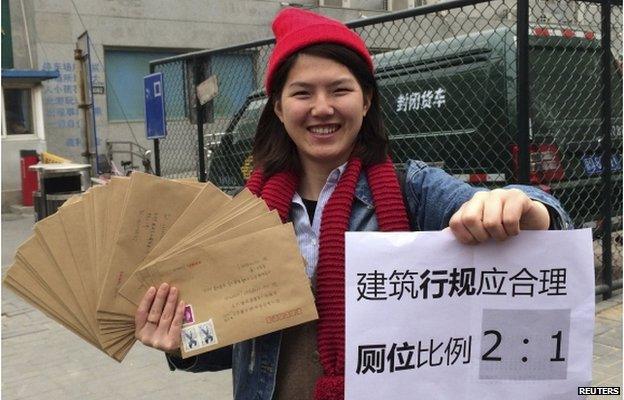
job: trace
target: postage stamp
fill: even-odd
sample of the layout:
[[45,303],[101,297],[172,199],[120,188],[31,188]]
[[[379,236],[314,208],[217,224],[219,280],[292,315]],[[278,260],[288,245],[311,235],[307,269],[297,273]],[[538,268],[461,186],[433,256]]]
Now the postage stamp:
[[214,345],[218,343],[218,341],[214,326],[213,319],[208,319],[210,320],[189,326],[182,327],[182,341],[184,352],[191,352],[205,347]]
[[198,337],[197,333],[193,326],[182,328],[182,341],[185,352],[189,352],[195,350],[199,348]]
[[213,323],[212,319],[208,320],[208,321],[198,324],[199,332],[200,330],[202,344],[206,346],[217,344],[218,342]]
[[192,305],[189,304],[185,306],[183,318],[183,325],[191,324],[195,322],[194,319],[194,314],[193,310]]

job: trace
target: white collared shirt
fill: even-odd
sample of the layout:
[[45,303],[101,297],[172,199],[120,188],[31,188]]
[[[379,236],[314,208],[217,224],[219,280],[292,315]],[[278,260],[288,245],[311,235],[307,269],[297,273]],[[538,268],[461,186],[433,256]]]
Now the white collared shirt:
[[313,277],[315,273],[318,261],[319,251],[319,241],[321,221],[324,208],[336,187],[339,180],[346,168],[347,163],[345,163],[335,169],[330,173],[324,186],[319,195],[313,220],[311,225],[306,208],[300,195],[296,191],[293,197],[291,215],[293,224],[301,253],[306,263],[306,273],[309,278]]

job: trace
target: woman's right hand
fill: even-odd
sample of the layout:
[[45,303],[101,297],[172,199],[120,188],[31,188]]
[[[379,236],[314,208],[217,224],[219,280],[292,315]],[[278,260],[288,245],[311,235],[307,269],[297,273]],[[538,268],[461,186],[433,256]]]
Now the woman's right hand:
[[179,349],[181,341],[181,330],[185,305],[183,301],[178,302],[178,291],[176,287],[171,287],[166,283],[162,283],[157,291],[153,286],[149,288],[140,303],[135,315],[135,337],[145,345],[170,353],[177,353]]

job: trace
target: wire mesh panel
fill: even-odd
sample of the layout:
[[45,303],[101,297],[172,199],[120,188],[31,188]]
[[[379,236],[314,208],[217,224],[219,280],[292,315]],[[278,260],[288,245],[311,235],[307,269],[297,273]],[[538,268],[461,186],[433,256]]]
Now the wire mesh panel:
[[[602,202],[605,184],[601,162],[602,92],[601,79],[602,61],[600,4],[588,2],[542,1],[530,3],[528,55],[529,69],[528,157],[522,160],[519,138],[527,138],[526,132],[518,132],[518,14],[516,1],[484,1],[436,3],[406,12],[358,21],[349,25],[365,40],[373,55],[385,126],[390,139],[393,161],[401,169],[408,159],[418,159],[442,168],[459,179],[481,186],[493,187],[520,182],[520,164],[528,165],[528,182],[556,196],[570,213],[576,227],[592,227],[596,241],[597,279],[601,283],[602,251],[600,244],[605,218]],[[194,96],[180,60],[158,66],[165,74],[169,135],[162,143],[161,162],[164,175],[186,174],[196,176],[197,154],[204,155],[209,180],[227,191],[241,187],[253,167],[251,151],[256,125],[266,101],[262,86],[272,40],[193,55],[192,61],[201,63],[202,80],[215,75],[219,85],[219,95],[205,105],[204,149],[198,149],[196,120],[186,114],[179,121],[169,115],[170,106],[183,105],[185,112],[195,109]],[[615,262],[613,280],[621,279],[622,151],[622,6],[613,6],[611,17],[611,99],[613,106],[610,120],[612,141],[611,178],[613,229],[611,248]]]
[[163,72],[163,77],[165,100],[165,109],[167,129],[167,137],[159,142],[160,157],[161,175],[170,178],[196,177],[198,173],[198,145],[196,120],[196,110],[194,106],[194,83],[188,80],[193,77],[189,72],[188,62],[182,61],[175,61],[154,66],[156,72]]
[[215,107],[218,111],[214,126],[209,129],[206,137],[209,172],[208,179],[225,190],[234,190],[240,187],[249,176],[252,168],[251,150],[257,122],[266,100],[262,90],[265,72],[272,45],[249,47],[241,50],[220,52],[213,55],[213,59],[220,60],[212,71],[217,77],[219,84],[219,94],[220,100],[215,99]]
[[503,2],[483,2],[478,4],[410,17],[356,29],[371,48],[381,51],[374,58],[381,95],[382,112],[391,143],[394,162],[401,168],[408,159],[419,159],[443,168],[460,179],[479,184],[502,183],[512,178],[512,166],[509,146],[514,142],[515,128],[515,90],[509,77],[516,72],[513,60],[514,26],[509,17],[514,11]]
[[[612,133],[613,147],[618,148],[615,152],[621,155],[622,145],[622,112],[622,89],[623,56],[622,52],[623,46],[622,6],[612,7],[611,20],[611,49],[614,59],[614,67],[611,90],[615,93],[613,107],[613,117]],[[613,190],[611,197],[614,205],[613,210],[613,234],[611,238],[612,260],[612,275],[613,281],[621,280],[623,275],[623,268],[622,264],[623,258],[622,240],[623,236],[622,227],[622,217],[623,211],[622,207],[623,189],[622,166],[622,159],[620,158],[614,169],[619,171],[615,172]],[[600,249],[594,252],[599,253]],[[602,265],[601,261],[598,265]]]
[[[539,27],[534,28],[529,51],[530,61],[531,123],[532,128],[531,159],[531,181],[535,184],[542,184],[560,199],[570,213],[577,227],[592,227],[596,239],[602,236],[605,219],[603,207],[604,189],[602,159],[602,73],[601,18],[599,5],[579,2],[536,2],[530,10],[535,19],[541,22]],[[612,192],[611,215],[621,217],[613,219],[614,238],[621,235],[622,193],[622,76],[618,66],[616,53],[611,64],[611,103],[612,146],[611,163],[612,175],[610,185]],[[621,244],[614,240],[612,246],[614,265],[614,276],[621,276]],[[595,240],[597,273],[597,283],[602,283],[602,252],[600,241]],[[613,20],[611,35],[622,30],[621,20]]]

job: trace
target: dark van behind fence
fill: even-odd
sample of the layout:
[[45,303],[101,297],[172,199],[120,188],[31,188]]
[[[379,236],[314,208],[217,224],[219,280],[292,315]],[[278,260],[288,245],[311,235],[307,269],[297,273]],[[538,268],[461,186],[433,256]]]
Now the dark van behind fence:
[[[361,35],[372,51],[382,99],[382,107],[394,162],[400,169],[409,158],[424,160],[471,184],[493,187],[513,183],[534,184],[558,197],[573,218],[576,227],[592,227],[594,234],[597,293],[610,298],[612,290],[622,285],[622,1],[568,1],[553,14],[549,1],[463,1],[445,2],[357,21],[347,24]],[[164,74],[168,138],[155,142],[156,174],[168,177],[197,177],[202,181],[209,180],[225,190],[240,189],[252,169],[251,149],[256,123],[267,98],[262,90],[264,72],[274,40],[266,40],[154,61],[150,69]],[[196,86],[211,76],[217,76],[219,94],[212,100],[198,107]]]

